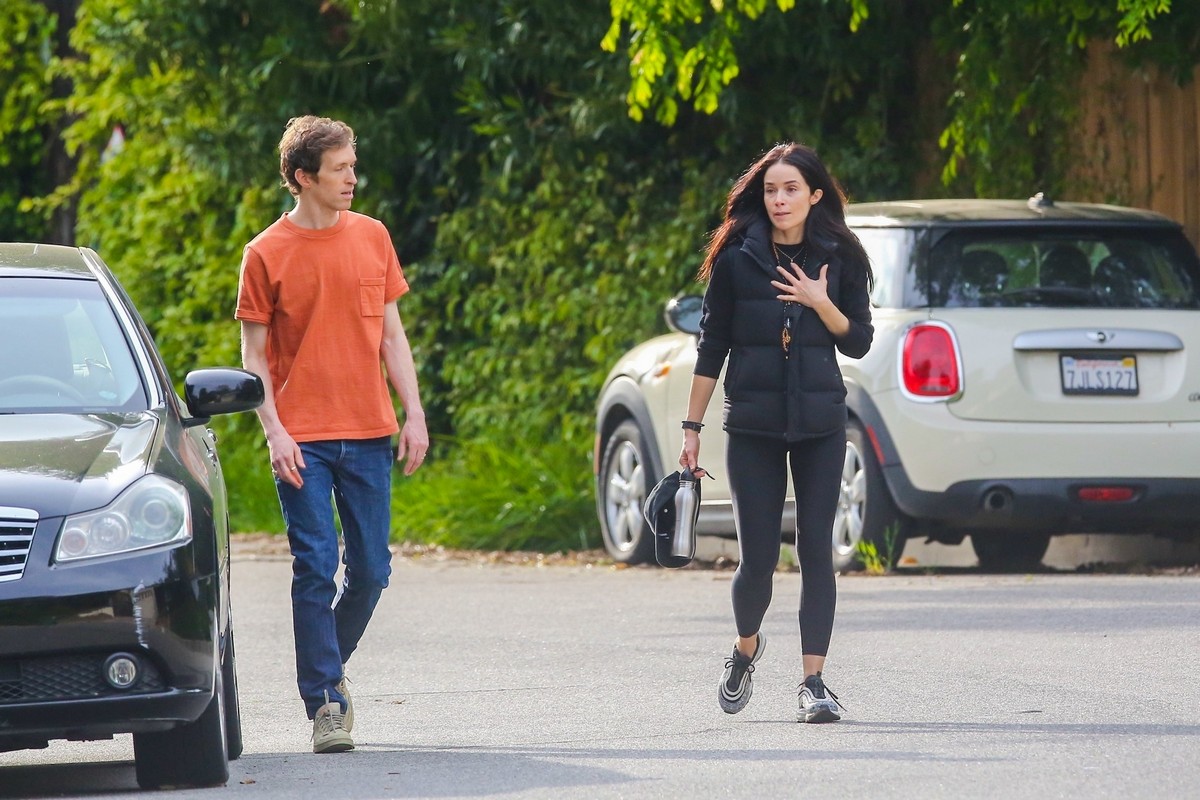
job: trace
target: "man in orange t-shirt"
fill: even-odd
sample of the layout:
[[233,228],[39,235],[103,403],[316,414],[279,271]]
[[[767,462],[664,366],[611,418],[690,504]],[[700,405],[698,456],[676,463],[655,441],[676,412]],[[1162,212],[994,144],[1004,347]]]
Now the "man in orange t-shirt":
[[[390,575],[391,466],[395,457],[409,476],[423,463],[429,443],[412,354],[396,302],[409,289],[388,232],[381,222],[349,210],[357,181],[354,133],[345,123],[306,115],[289,121],[279,145],[283,183],[295,198],[295,207],[253,239],[244,249],[235,317],[241,322],[243,364],[262,378],[267,396],[258,413],[266,438],[293,559],[292,599],[298,686],[313,728],[314,753],[352,750],[353,710],[345,681],[345,664],[356,648]],[[343,527],[345,573],[340,593],[336,584],[340,540],[333,518],[334,502]],[[405,425],[399,426],[388,387],[390,380],[404,410]],[[400,433],[395,452],[390,437]]]

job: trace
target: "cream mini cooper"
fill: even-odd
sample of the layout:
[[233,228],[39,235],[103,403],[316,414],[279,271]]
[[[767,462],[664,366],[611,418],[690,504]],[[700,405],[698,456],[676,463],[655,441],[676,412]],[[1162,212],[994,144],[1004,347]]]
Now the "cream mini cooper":
[[[848,568],[861,558],[860,541],[897,554],[910,536],[958,545],[968,536],[984,569],[1021,569],[1039,564],[1054,534],[1089,532],[1145,533],[1184,538],[1200,537],[1200,261],[1178,224],[1153,212],[1110,206],[1052,202],[1039,196],[1023,201],[943,200],[859,204],[848,207],[848,219],[870,256],[877,281],[872,292],[875,344],[861,361],[838,356],[848,391],[849,422],[840,504],[830,540],[838,567]],[[605,547],[618,562],[653,560],[653,541],[640,513],[644,496],[662,475],[676,468],[696,345],[701,298],[687,295],[668,302],[666,317],[674,332],[645,342],[623,356],[607,377],[597,407],[595,468],[597,505]],[[723,399],[717,389],[702,439],[702,461],[718,478],[705,483],[699,532],[733,536],[733,517],[724,470],[725,439],[719,423]],[[780,534],[791,534],[791,500]]]

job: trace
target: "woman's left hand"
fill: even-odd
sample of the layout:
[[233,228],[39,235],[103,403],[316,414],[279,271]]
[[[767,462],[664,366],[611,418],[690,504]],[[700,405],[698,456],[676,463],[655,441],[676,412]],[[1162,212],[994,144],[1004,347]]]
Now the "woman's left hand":
[[782,293],[776,299],[788,302],[795,302],[810,308],[816,308],[819,304],[828,302],[827,281],[828,264],[822,265],[817,279],[811,278],[798,266],[793,261],[790,271],[782,267],[776,267],[783,279],[772,281],[772,285]]

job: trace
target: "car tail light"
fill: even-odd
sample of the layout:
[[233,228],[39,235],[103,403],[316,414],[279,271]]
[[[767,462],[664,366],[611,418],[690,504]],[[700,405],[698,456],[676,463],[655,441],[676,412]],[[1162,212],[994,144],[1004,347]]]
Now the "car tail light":
[[1077,495],[1080,500],[1090,502],[1113,503],[1127,502],[1135,498],[1137,492],[1133,487],[1123,486],[1088,486],[1079,488]]
[[902,344],[900,367],[902,388],[910,398],[922,400],[940,400],[953,398],[960,394],[962,389],[962,373],[959,349],[952,331],[947,325],[939,322],[926,322],[915,325],[907,331]]

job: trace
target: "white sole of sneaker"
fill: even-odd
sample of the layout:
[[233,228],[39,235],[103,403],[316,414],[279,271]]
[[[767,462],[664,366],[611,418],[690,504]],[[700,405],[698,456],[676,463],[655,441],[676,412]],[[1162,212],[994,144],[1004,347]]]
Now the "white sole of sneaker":
[[314,744],[313,750],[314,754],[325,754],[352,751],[355,747],[353,741],[348,739],[340,739],[326,742],[319,745]]
[[718,698],[721,709],[728,714],[734,714],[738,713],[746,707],[752,695],[752,683],[747,685],[739,698],[734,699],[727,696],[724,684],[718,687]]
[[798,716],[798,721],[803,723],[818,724],[834,722],[841,720],[840,714],[837,711],[827,707],[819,707],[806,712],[802,711]]

